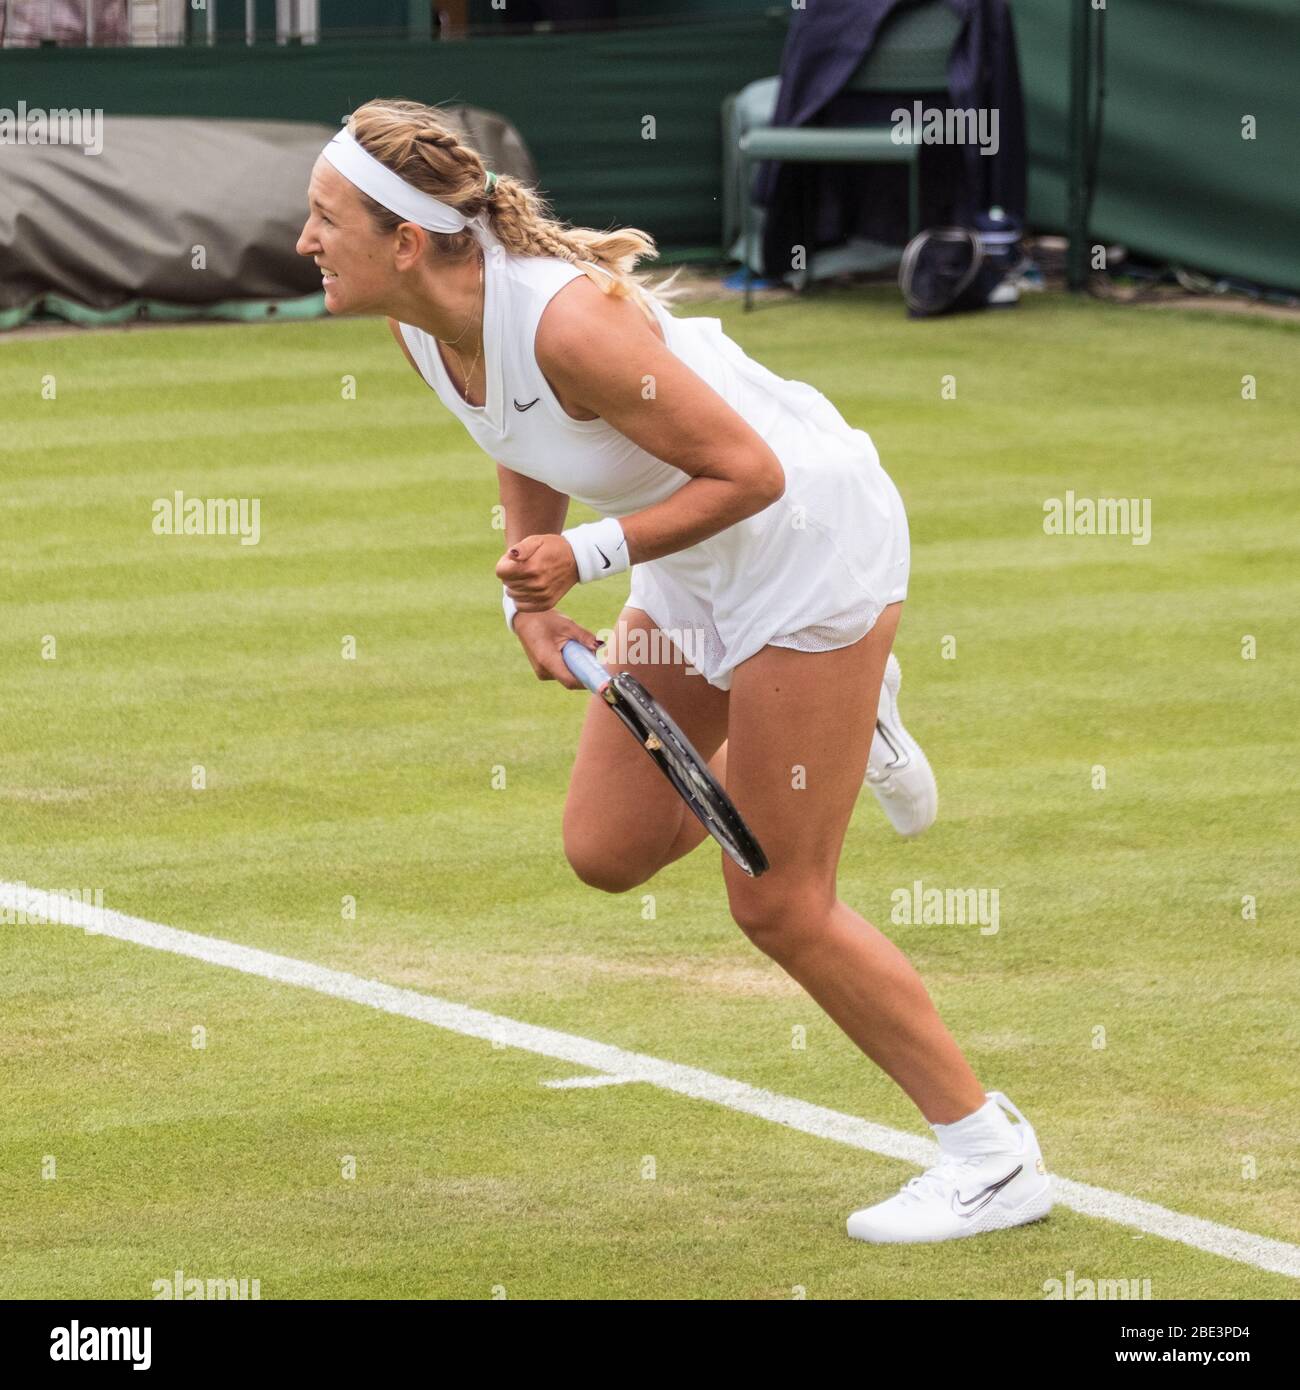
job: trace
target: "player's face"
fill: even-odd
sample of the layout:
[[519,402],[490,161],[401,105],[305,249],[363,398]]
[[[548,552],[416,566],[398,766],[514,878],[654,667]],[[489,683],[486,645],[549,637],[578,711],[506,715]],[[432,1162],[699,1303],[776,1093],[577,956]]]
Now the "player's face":
[[321,156],[315,164],[308,189],[309,214],[297,244],[298,253],[312,258],[321,271],[326,310],[332,314],[380,313],[392,280],[391,238],[377,232],[351,184]]

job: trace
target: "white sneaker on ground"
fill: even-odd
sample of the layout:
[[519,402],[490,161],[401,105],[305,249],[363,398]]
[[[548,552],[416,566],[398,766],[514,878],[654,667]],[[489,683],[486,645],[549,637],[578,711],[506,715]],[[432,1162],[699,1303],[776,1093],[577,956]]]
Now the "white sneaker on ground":
[[909,735],[899,719],[897,702],[901,681],[901,667],[891,651],[881,687],[876,726],[864,779],[897,832],[906,837],[918,836],[934,822],[937,812],[937,786],[929,763],[916,741]]
[[[970,1123],[960,1139],[947,1132],[958,1126],[932,1126],[940,1137],[941,1163],[907,1182],[895,1196],[851,1214],[846,1225],[850,1237],[875,1243],[923,1243],[970,1236],[1024,1224],[1046,1217],[1052,1205],[1050,1184],[1034,1129],[1003,1093],[991,1092],[984,1108],[957,1124]],[[1014,1127],[998,1107],[1004,1107],[1016,1115],[1020,1123]]]

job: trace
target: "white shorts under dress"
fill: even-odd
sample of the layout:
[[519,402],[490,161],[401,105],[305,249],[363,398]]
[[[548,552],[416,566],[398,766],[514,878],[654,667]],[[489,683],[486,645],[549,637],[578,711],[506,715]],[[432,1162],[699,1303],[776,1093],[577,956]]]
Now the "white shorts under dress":
[[[754,555],[754,562],[730,568],[732,583],[708,588],[680,583],[676,567],[655,561],[633,565],[628,606],[640,609],[681,648],[690,665],[720,690],[730,690],[733,669],[768,644],[808,652],[831,651],[857,642],[873,628],[885,606],[906,599],[910,564],[909,530],[904,506],[893,482],[881,468],[874,487],[862,475],[828,477],[834,446],[826,446],[817,469],[826,482],[823,513],[805,500],[791,505],[786,528],[776,528],[764,544],[747,547]],[[860,516],[859,522],[838,529],[820,522],[824,514]],[[777,453],[786,467],[789,492],[790,455]],[[883,493],[883,511],[872,500]],[[856,467],[866,473],[869,466],[860,459]],[[809,507],[806,515],[793,511],[793,507]]]

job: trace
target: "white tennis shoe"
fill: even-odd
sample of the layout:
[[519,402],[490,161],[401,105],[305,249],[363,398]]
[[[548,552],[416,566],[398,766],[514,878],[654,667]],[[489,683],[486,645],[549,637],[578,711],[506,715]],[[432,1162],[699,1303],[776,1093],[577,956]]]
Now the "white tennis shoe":
[[1004,1120],[1009,1146],[1005,1151],[964,1154],[941,1146],[941,1162],[924,1173],[908,1181],[894,1197],[850,1214],[846,1226],[850,1237],[874,1243],[925,1243],[965,1237],[1025,1224],[1046,1217],[1052,1206],[1051,1187],[1035,1132],[1016,1107],[1000,1092],[991,1092],[988,1097],[1020,1118],[1018,1127]]
[[934,822],[937,812],[937,787],[933,773],[923,751],[902,725],[898,712],[898,694],[901,684],[901,667],[891,651],[881,686],[876,726],[864,779],[897,832],[906,837],[918,836]]

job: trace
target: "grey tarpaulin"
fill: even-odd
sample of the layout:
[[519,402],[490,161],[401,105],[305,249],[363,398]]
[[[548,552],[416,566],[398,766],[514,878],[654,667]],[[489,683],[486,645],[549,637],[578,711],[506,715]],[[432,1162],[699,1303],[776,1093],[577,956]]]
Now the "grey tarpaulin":
[[[307,213],[306,191],[313,163],[337,127],[304,121],[104,117],[101,153],[88,155],[81,145],[0,143],[0,327],[15,327],[40,309],[83,322],[117,321],[143,312],[174,319],[188,309],[200,316],[251,316],[240,308],[274,312],[277,305],[303,312],[323,312],[318,270],[294,249]],[[446,123],[477,150],[489,168],[535,184],[536,168],[518,132],[500,115],[463,106],[442,108]]]

